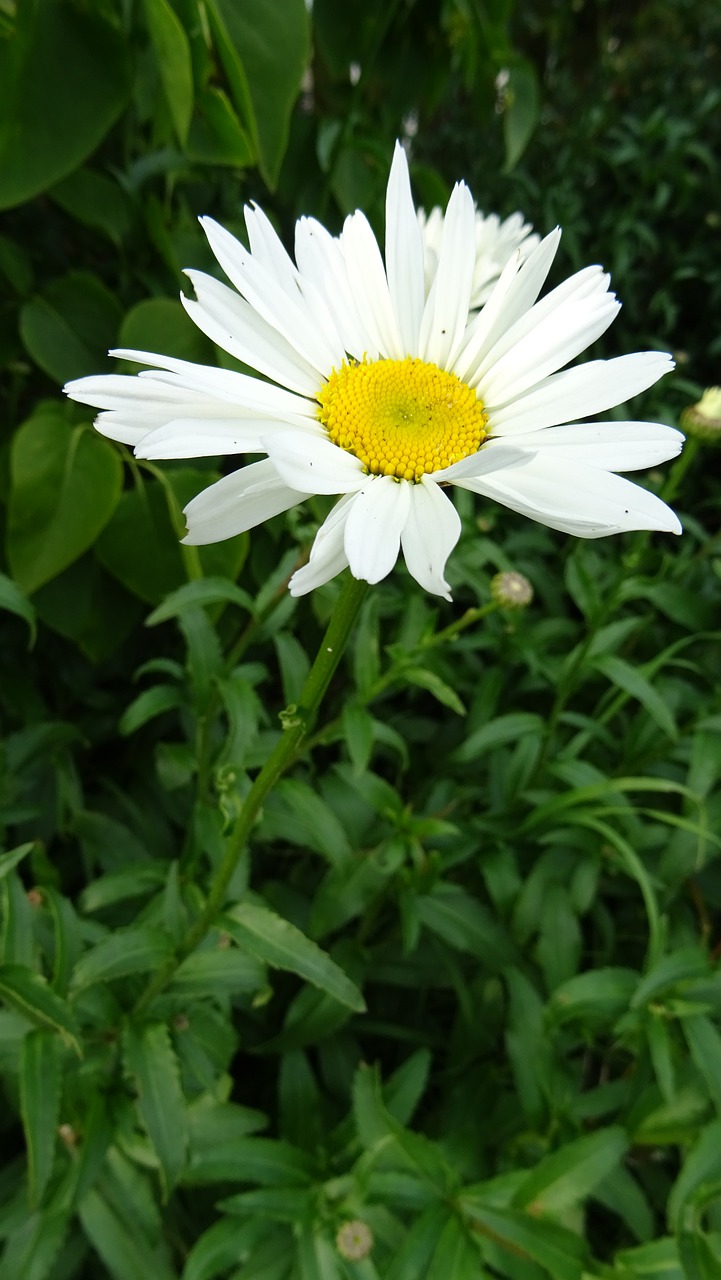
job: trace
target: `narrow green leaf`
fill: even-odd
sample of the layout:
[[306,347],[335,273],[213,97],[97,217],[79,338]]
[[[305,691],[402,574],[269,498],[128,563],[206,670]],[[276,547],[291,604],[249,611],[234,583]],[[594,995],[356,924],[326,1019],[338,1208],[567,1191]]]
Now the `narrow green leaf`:
[[151,627],[178,616],[186,609],[222,603],[233,603],[245,611],[251,613],[254,607],[252,597],[245,591],[227,579],[219,577],[208,577],[200,580],[187,583],[175,590],[147,617],[145,625]]
[[536,126],[539,115],[539,95],[537,75],[533,64],[526,60],[519,59],[512,64],[508,71],[508,81],[504,92],[505,102],[503,116],[503,124],[505,147],[504,173],[510,172],[515,166],[525,150]]
[[460,747],[453,752],[452,760],[457,763],[468,763],[476,760],[498,747],[511,743],[515,744],[520,738],[528,734],[542,736],[544,729],[542,717],[528,712],[513,712],[498,717],[469,734]]
[[476,956],[494,969],[501,970],[511,963],[516,952],[515,944],[488,909],[464,890],[454,885],[439,883],[431,894],[419,895],[417,905],[419,918],[426,927],[453,947]]
[[594,666],[615,685],[640,703],[664,733],[673,740],[677,737],[678,731],[673,715],[663,698],[639,669],[634,667],[616,655],[607,654],[596,659]]
[[698,1015],[682,1019],[682,1027],[688,1043],[692,1059],[705,1079],[716,1108],[721,1111],[721,1035],[709,1018]]
[[[436,1202],[430,1205],[420,1213],[411,1227],[391,1263],[385,1280],[417,1280],[426,1274],[426,1268],[433,1254],[440,1236],[448,1219],[448,1210],[444,1204]],[[477,1280],[483,1280],[483,1274],[480,1269],[477,1252]],[[446,1272],[449,1280],[452,1273]]]
[[211,1184],[217,1182],[257,1183],[264,1186],[304,1185],[313,1179],[315,1164],[306,1153],[286,1142],[267,1138],[241,1137],[225,1143],[218,1142],[212,1149],[199,1152],[191,1149],[190,1160],[182,1181],[188,1184]]
[[455,1280],[478,1280],[480,1259],[479,1248],[472,1239],[466,1227],[457,1214],[451,1214],[447,1218],[438,1238],[435,1250],[427,1270],[424,1274],[426,1280],[448,1280],[450,1276]]
[[585,1242],[573,1232],[515,1209],[504,1209],[485,1203],[479,1194],[467,1190],[459,1198],[461,1207],[475,1225],[476,1229],[513,1255],[530,1258],[548,1271],[553,1280],[582,1280],[586,1250]]
[[365,1011],[365,1002],[357,987],[327,954],[292,924],[268,909],[248,903],[240,903],[231,908],[221,922],[237,943],[271,966],[294,972],[341,1003],[358,1012]]
[[[182,1280],[214,1280],[222,1275],[232,1274],[232,1270],[245,1260],[249,1248],[256,1242],[259,1233],[257,1220],[247,1223],[239,1223],[235,1216],[215,1221],[196,1241],[188,1255],[182,1275]],[[261,1223],[261,1230],[266,1225]]]
[[568,1143],[542,1160],[522,1183],[513,1199],[516,1206],[529,1209],[534,1214],[559,1216],[585,1199],[602,1180],[618,1167],[629,1146],[625,1132],[618,1126],[600,1130]]
[[31,841],[19,846],[15,849],[0,855],[0,880],[9,874],[31,851],[35,846],[35,842]]
[[28,1154],[28,1188],[31,1207],[39,1207],[53,1168],[60,1102],[61,1076],[61,1045],[58,1037],[49,1030],[30,1031],[23,1041],[20,1065],[20,1104]]
[[408,682],[424,689],[431,693],[436,700],[461,716],[466,715],[466,708],[455,690],[433,672],[425,668],[417,667],[404,667],[402,673],[403,679]]
[[157,685],[143,691],[125,710],[119,722],[119,730],[122,736],[129,736],[151,720],[166,712],[182,706],[184,701],[182,692],[177,686]]
[[207,996],[208,992],[234,994],[258,992],[265,987],[267,980],[265,967],[255,956],[247,954],[234,946],[194,952],[184,960],[175,973],[170,986],[172,992],[186,996]]
[[132,1218],[121,1217],[114,1206],[97,1190],[91,1189],[79,1204],[78,1213],[83,1230],[89,1241],[102,1260],[113,1280],[176,1280],[173,1271],[158,1249],[153,1247],[142,1232],[135,1225]]
[[46,1280],[59,1255],[68,1229],[70,1209],[51,1207],[26,1216],[20,1226],[9,1234],[2,1258],[2,1275],[9,1280]]
[[144,0],[147,21],[156,56],[156,61],[165,96],[179,143],[183,147],[187,139],[193,108],[193,78],[190,48],[187,36],[176,14],[167,0]]
[[717,1119],[704,1127],[697,1140],[686,1154],[683,1165],[668,1197],[667,1212],[667,1222],[674,1231],[680,1231],[686,1218],[687,1208],[692,1207],[697,1196],[703,1200],[698,1209],[702,1209],[705,1189],[716,1189],[721,1179],[721,1120]]
[[182,1174],[187,1160],[188,1130],[186,1107],[181,1088],[178,1064],[167,1026],[163,1023],[150,1023],[139,1029],[128,1025],[124,1039],[126,1069],[135,1080],[138,1096],[138,1106],[147,1131],[159,1160],[166,1199]]
[[104,939],[82,956],[75,968],[73,976],[73,986],[78,989],[97,983],[110,981],[135,973],[150,972],[162,965],[172,954],[173,947],[172,940],[163,930],[151,925],[137,925],[120,930]]
[[574,1018],[582,1018],[594,1023],[614,1022],[627,1008],[636,985],[637,975],[635,971],[618,967],[601,968],[576,975],[556,988],[550,1004],[550,1012],[554,1022],[560,1024]]
[[27,623],[30,633],[29,648],[32,648],[35,642],[37,633],[36,618],[36,611],[34,607],[14,581],[0,572],[0,608],[10,612],[20,617]]
[[57,1032],[63,1041],[71,1047],[80,1055],[79,1030],[74,1016],[68,1004],[48,984],[42,976],[20,965],[5,964],[0,966],[0,998],[41,1028],[49,1028]]

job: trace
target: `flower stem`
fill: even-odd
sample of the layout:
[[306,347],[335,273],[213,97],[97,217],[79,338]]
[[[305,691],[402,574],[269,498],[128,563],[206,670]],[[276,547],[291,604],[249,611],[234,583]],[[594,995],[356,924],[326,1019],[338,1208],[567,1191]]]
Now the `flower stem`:
[[348,575],[315,659],[304,685],[298,705],[290,707],[282,714],[283,732],[270,755],[254,781],[227,842],[224,854],[213,878],[205,907],[180,943],[176,953],[155,975],[137,1001],[134,1012],[139,1013],[164,989],[180,964],[200,943],[212,926],[224,902],[227,889],[246,845],[248,837],[266,797],[284,773],[313,724],[321,702],[347,644],[356,618],[369,585]]

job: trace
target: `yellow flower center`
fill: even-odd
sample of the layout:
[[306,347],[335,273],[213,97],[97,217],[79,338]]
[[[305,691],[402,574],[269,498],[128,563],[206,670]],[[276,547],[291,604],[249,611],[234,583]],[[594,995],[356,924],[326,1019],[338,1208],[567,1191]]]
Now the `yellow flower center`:
[[345,364],[333,371],[318,397],[319,409],[318,416],[332,442],[355,455],[371,473],[396,477],[416,482],[425,474],[440,470],[476,452],[485,438],[487,417],[475,392],[456,376],[418,358],[407,357],[402,360],[381,359],[377,361]]

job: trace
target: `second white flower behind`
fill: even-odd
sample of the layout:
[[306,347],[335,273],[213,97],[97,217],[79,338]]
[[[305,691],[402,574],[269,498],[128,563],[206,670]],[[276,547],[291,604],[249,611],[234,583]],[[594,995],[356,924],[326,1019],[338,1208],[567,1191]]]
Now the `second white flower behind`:
[[260,208],[245,209],[250,250],[210,219],[202,219],[211,247],[233,289],[204,273],[188,271],[197,298],[182,301],[192,320],[212,341],[262,374],[263,379],[144,352],[121,350],[111,354],[152,367],[134,375],[103,375],[76,380],[65,388],[71,397],[101,409],[95,425],[103,434],[132,446],[138,457],[158,459],[258,453],[264,458],[234,471],[199,494],[186,508],[189,544],[211,543],[242,533],[315,494],[342,495],[316,536],[309,561],[291,580],[291,593],[306,594],[349,566],[354,577],[377,583],[391,571],[401,550],[410,573],[426,590],[450,599],[443,571],[460,533],[460,520],[446,490],[452,484],[471,490],[555,529],[587,538],[636,529],[681,532],[676,515],[654,495],[615,473],[655,466],[679,453],[682,434],[661,424],[583,422],[647,389],[673,366],[668,354],[646,352],[564,368],[607,329],[620,307],[600,266],[586,267],[538,301],[558,246],[559,229],[529,249],[526,227],[480,310],[476,310],[483,269],[476,211],[468,187],[457,184],[443,219],[437,219],[431,256],[427,230],[414,209],[405,152],[397,144],[387,189],[385,260],[364,213],[350,215],[337,238],[312,218],[297,222],[294,263]]

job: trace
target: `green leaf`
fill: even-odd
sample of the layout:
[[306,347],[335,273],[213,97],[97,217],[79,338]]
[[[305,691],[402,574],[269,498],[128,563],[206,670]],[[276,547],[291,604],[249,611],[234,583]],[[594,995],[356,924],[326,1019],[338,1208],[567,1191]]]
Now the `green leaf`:
[[419,895],[417,902],[418,915],[422,923],[434,933],[455,948],[474,955],[493,969],[500,970],[512,962],[516,949],[514,943],[489,910],[461,888],[454,885],[440,883],[431,894]]
[[297,1246],[298,1274],[299,1280],[344,1280],[339,1255],[334,1243],[318,1226],[303,1224],[298,1232]]
[[16,431],[11,450],[11,486],[8,515],[7,551],[13,574],[22,589],[30,594],[75,561],[91,545],[110,519],[119,499],[122,480],[122,465],[114,447],[92,430],[83,426],[69,427],[60,407],[41,407]]
[[0,880],[6,876],[32,851],[35,846],[35,842],[31,841],[19,846],[15,849],[7,852],[0,855]]
[[78,1206],[78,1214],[84,1233],[106,1267],[113,1280],[175,1280],[174,1272],[157,1247],[153,1247],[132,1216],[132,1208],[128,1204],[126,1213],[121,1216],[116,1207],[98,1190],[90,1189]]
[[50,987],[42,976],[20,965],[0,964],[0,998],[40,1028],[49,1028],[58,1033],[63,1041],[71,1047],[80,1055],[79,1032],[74,1015],[66,1002]]
[[190,48],[186,34],[177,16],[167,0],[143,0],[151,39],[155,50],[157,67],[177,137],[181,147],[186,143],[193,109],[193,78]]
[[681,1268],[676,1239],[665,1237],[631,1249],[621,1250],[616,1256],[616,1261],[619,1266],[628,1270],[622,1273],[623,1280],[628,1275],[636,1280],[688,1280],[688,1276]]
[[94,373],[108,365],[107,351],[114,345],[122,313],[115,297],[95,276],[81,272],[73,272],[53,281],[42,295],[27,302],[21,309],[19,329],[25,349],[38,366],[60,385],[71,379]]
[[472,1221],[476,1229],[512,1255],[530,1258],[546,1269],[552,1280],[582,1280],[586,1250],[584,1242],[574,1233],[552,1223],[536,1218],[519,1210],[499,1208],[484,1202],[481,1191],[466,1190],[459,1198],[460,1206]]
[[570,1142],[541,1161],[521,1184],[514,1198],[515,1206],[529,1209],[534,1214],[559,1216],[585,1199],[603,1179],[618,1167],[629,1146],[625,1132],[619,1127],[611,1127]]
[[198,91],[197,100],[197,112],[192,121],[188,143],[188,157],[197,164],[225,165],[240,169],[254,165],[256,158],[256,150],[248,134],[241,124],[226,94],[215,86]]
[[641,704],[663,732],[671,739],[677,738],[678,731],[673,715],[664,699],[640,671],[622,659],[614,655],[606,655],[596,659],[594,666],[620,689],[627,693]]
[[182,1174],[187,1160],[188,1132],[186,1108],[180,1084],[178,1062],[172,1046],[168,1029],[164,1023],[152,1023],[139,1028],[128,1026],[124,1040],[126,1070],[134,1078],[138,1095],[138,1105],[146,1129],[159,1160],[164,1190],[166,1199]]
[[[431,1203],[417,1218],[407,1233],[388,1270],[386,1280],[417,1280],[426,1274],[426,1268],[433,1254],[440,1236],[448,1219],[448,1210],[443,1203]],[[476,1250],[476,1280],[482,1280],[483,1273],[479,1270],[479,1258]],[[449,1280],[452,1273],[447,1273]]]
[[260,837],[267,842],[282,840],[320,852],[333,866],[346,862],[352,855],[352,850],[346,833],[341,823],[329,806],[305,783],[297,779],[287,778],[279,782],[265,804],[259,830]]
[[84,954],[76,966],[73,975],[73,986],[78,989],[97,983],[110,981],[136,973],[151,972],[167,961],[172,953],[172,940],[164,931],[153,925],[135,925],[117,931],[100,942]]
[[196,1241],[188,1255],[182,1275],[182,1280],[213,1280],[221,1275],[230,1274],[239,1261],[245,1257],[248,1247],[257,1241],[258,1234],[258,1220],[248,1223],[239,1223],[235,1217],[221,1219],[213,1223]]
[[96,10],[54,0],[37,0],[14,7],[15,25],[6,23],[0,47],[0,210],[30,199],[79,166],[95,149],[122,110],[128,93],[125,43],[119,28],[112,25]]
[[61,1076],[61,1046],[58,1037],[52,1032],[45,1030],[30,1031],[23,1041],[20,1065],[20,1104],[28,1154],[28,1186],[30,1205],[35,1208],[40,1205],[53,1168],[60,1102]]
[[147,618],[145,625],[151,627],[178,616],[187,609],[222,603],[234,603],[247,612],[253,612],[253,601],[249,594],[229,580],[219,577],[210,577],[187,583],[171,593]]
[[315,1164],[306,1153],[286,1142],[267,1138],[241,1137],[196,1154],[191,1147],[191,1156],[183,1181],[188,1184],[211,1184],[215,1182],[229,1182],[258,1183],[265,1186],[305,1185],[311,1181],[315,1170]]
[[2,1257],[3,1276],[10,1280],[47,1280],[60,1253],[69,1226],[70,1210],[66,1208],[53,1207],[26,1215],[19,1226],[8,1234],[6,1247]]
[[539,115],[539,95],[537,75],[533,64],[526,60],[519,59],[512,64],[508,70],[508,79],[504,93],[503,127],[505,147],[504,173],[510,172],[515,166],[525,150],[536,126]]
[[712,1195],[716,1197],[721,1176],[721,1120],[715,1120],[705,1127],[692,1147],[685,1157],[683,1165],[668,1197],[667,1212],[667,1223],[676,1231],[680,1231],[686,1219],[686,1209],[698,1203],[699,1211],[705,1207],[704,1201]]
[[457,1214],[451,1214],[447,1218],[438,1238],[437,1244],[428,1268],[424,1273],[425,1280],[448,1280],[450,1276],[455,1280],[479,1280],[479,1250],[462,1221]]
[[458,715],[465,716],[466,708],[456,692],[444,681],[433,672],[427,669],[418,667],[404,667],[402,671],[403,680],[429,691],[437,701],[446,706]]
[[120,245],[130,229],[130,207],[129,200],[119,182],[109,175],[86,167],[75,171],[51,188],[48,194],[64,211],[82,224],[103,232],[114,245]]
[[182,706],[184,702],[182,691],[176,686],[166,685],[158,685],[145,690],[126,708],[119,722],[119,730],[122,736],[129,736],[151,720],[164,713]]
[[458,763],[468,763],[476,760],[501,746],[511,743],[515,744],[520,738],[528,734],[536,735],[540,738],[544,731],[544,723],[540,716],[527,712],[513,712],[498,717],[471,733],[453,753],[452,760]]
[[[221,26],[227,39],[218,46],[220,54],[228,70],[227,44],[231,46],[235,56],[234,62],[242,64],[250,91],[254,117],[251,123],[245,116],[244,123],[257,131],[260,172],[271,190],[276,186],[289,135],[290,119],[310,54],[309,17],[304,0],[283,0],[280,4],[268,5],[266,0],[246,0],[241,7],[232,0],[214,0],[207,7],[216,31]],[[236,105],[242,113],[243,105],[236,99]]]
[[0,608],[13,613],[23,619],[28,625],[30,633],[29,648],[34,647],[37,633],[36,618],[36,611],[33,605],[13,580],[9,578],[4,574],[0,573]]
[[568,980],[556,988],[549,1006],[549,1013],[554,1023],[559,1025],[575,1018],[581,1018],[592,1024],[601,1024],[614,1021],[627,1009],[636,985],[637,975],[635,971],[618,967],[606,967],[579,974]]
[[717,1109],[721,1111],[721,1035],[709,1018],[699,1015],[682,1019],[682,1027],[688,1043],[692,1059],[705,1079],[711,1096]]
[[256,957],[244,953],[234,947],[218,948],[194,952],[184,960],[175,973],[169,988],[172,992],[187,996],[207,997],[209,992],[232,995],[257,992],[264,988],[267,980],[264,966]]
[[293,972],[352,1010],[362,1013],[365,1009],[365,1002],[357,987],[328,955],[291,923],[266,908],[249,903],[239,903],[229,909],[221,923],[240,946],[271,966]]
[[[154,297],[142,300],[126,313],[119,330],[118,343],[120,348],[149,352],[160,351],[167,355],[197,363],[214,364],[214,346],[192,322],[177,298]],[[137,366],[133,364],[133,373],[137,372]]]

